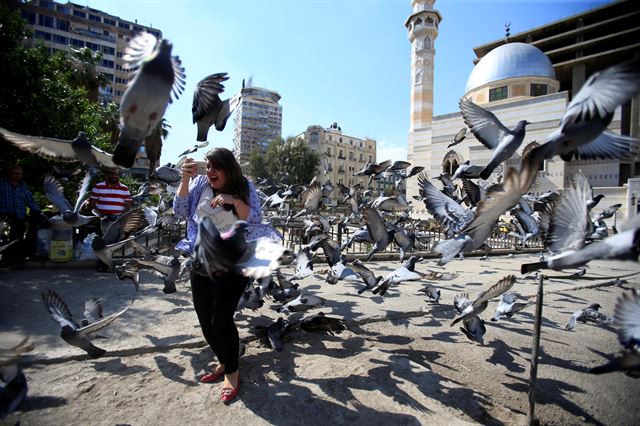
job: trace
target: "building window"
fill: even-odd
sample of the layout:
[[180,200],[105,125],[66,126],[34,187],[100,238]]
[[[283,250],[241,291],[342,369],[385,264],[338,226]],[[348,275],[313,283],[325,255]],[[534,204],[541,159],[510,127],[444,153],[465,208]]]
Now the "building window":
[[109,68],[114,68],[115,64],[114,61],[105,59],[102,59],[101,62],[101,66]]
[[113,26],[116,26],[116,21],[112,19],[106,18],[106,16],[103,20],[103,23]]
[[53,10],[54,8],[53,2],[45,0],[40,0],[39,4],[41,8],[42,7],[48,9]]
[[102,22],[102,21],[101,17],[97,15],[89,14],[89,20],[95,21],[98,22]]
[[56,5],[56,10],[61,13],[69,15],[71,15],[71,9],[68,7],[61,5],[57,4],[59,5]]
[[60,30],[67,32],[69,31],[69,25],[70,25],[69,21],[62,20],[58,19],[57,21],[56,19],[56,27],[59,31]]
[[80,17],[86,19],[86,13],[81,11],[75,10],[73,12],[74,17],[75,16]]
[[37,30],[35,32],[35,37],[38,39],[46,40],[47,41],[51,41],[51,34],[49,33]]
[[118,27],[126,29],[130,29],[130,25],[127,23],[123,22],[119,22],[118,25]]
[[23,19],[30,25],[35,25],[36,19],[36,14],[33,12],[22,10],[21,14]]
[[39,15],[39,25],[42,26],[46,27],[53,28],[53,17],[49,16],[41,15]]
[[503,87],[499,87],[492,89],[490,89],[489,94],[489,100],[490,102],[505,99],[508,97],[508,86],[501,86]]
[[429,37],[425,37],[424,42],[424,49],[426,50],[430,50],[431,48],[431,39]]
[[96,52],[100,51],[100,47],[98,44],[90,42],[86,42],[86,47]]
[[537,96],[546,95],[548,90],[546,84],[540,84],[532,83],[530,88],[531,96]]
[[72,46],[81,48],[85,47],[85,43],[84,41],[72,38],[70,38],[70,43]]
[[106,46],[102,46],[102,52],[105,54],[111,55],[115,55],[115,49],[112,47]]
[[53,36],[53,42],[60,44],[67,45],[68,43],[68,38],[66,37],[55,34]]

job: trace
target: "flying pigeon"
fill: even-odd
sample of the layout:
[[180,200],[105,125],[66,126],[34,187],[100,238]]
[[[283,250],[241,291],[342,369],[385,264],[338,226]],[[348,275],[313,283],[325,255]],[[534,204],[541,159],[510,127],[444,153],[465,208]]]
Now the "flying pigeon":
[[387,230],[386,225],[379,212],[375,208],[368,206],[364,206],[361,210],[366,226],[373,241],[373,246],[365,259],[370,260],[374,253],[383,251],[393,240],[395,232],[394,230]]
[[217,73],[204,78],[198,83],[194,92],[192,107],[192,113],[193,123],[197,123],[197,141],[207,141],[207,137],[209,129],[214,124],[217,131],[223,131],[230,116],[237,107],[239,103],[241,95],[236,95],[229,99],[222,101],[218,95],[224,91],[223,82],[229,79],[226,73]]
[[590,370],[591,373],[596,374],[608,373],[615,371],[625,371],[627,375],[636,378],[640,377],[640,292],[635,290],[622,294],[618,299],[614,309],[614,323],[619,341],[623,348],[620,352],[607,363],[601,366],[596,367]]
[[463,126],[456,134],[453,139],[453,142],[448,145],[447,148],[450,148],[460,143],[465,140],[467,128]]
[[601,307],[599,303],[595,303],[590,305],[586,309],[581,309],[573,313],[569,321],[564,328],[567,330],[574,330],[577,320],[583,323],[592,322],[598,324],[612,324],[612,318],[604,313],[598,312]]
[[27,336],[17,344],[10,348],[6,349],[0,349],[0,381],[2,384],[0,387],[0,421],[16,410],[25,399],[28,391],[27,379],[18,362],[22,355],[33,350],[34,345]]
[[24,135],[10,131],[0,127],[0,133],[5,139],[21,149],[51,160],[57,161],[70,162],[79,161],[83,163],[88,167],[95,167],[105,169],[117,169],[118,167],[114,161],[112,155],[92,145],[88,140],[86,132],[79,132],[77,137],[71,141],[67,140]]
[[172,44],[166,39],[158,40],[150,33],[144,32],[131,39],[123,54],[123,60],[128,68],[134,71],[120,103],[120,124],[121,130],[118,142],[113,155],[113,161],[122,167],[129,168],[133,166],[137,154],[146,138],[154,129],[163,117],[167,107],[172,101],[172,96],[177,99],[184,87],[185,74],[178,56],[171,56]]
[[95,169],[89,169],[81,182],[75,206],[72,207],[70,203],[65,196],[63,186],[53,176],[49,175],[45,176],[44,184],[45,190],[45,194],[50,201],[57,207],[61,214],[64,221],[69,224],[76,227],[82,226],[97,218],[96,216],[86,216],[81,214],[80,211],[84,203],[90,197],[90,186],[92,178],[95,176]]
[[472,304],[467,306],[451,324],[451,327],[460,321],[469,319],[473,316],[481,313],[487,308],[489,300],[499,296],[513,287],[516,280],[515,275],[509,275],[499,281],[488,289],[480,293],[476,299]]
[[517,302],[517,294],[509,292],[502,295],[497,307],[494,315],[491,319],[491,321],[497,321],[501,318],[505,316],[510,318],[516,313],[528,306],[534,302],[522,303],[524,302]]
[[[49,290],[41,295],[46,308],[52,320],[58,323],[61,329],[60,335],[66,342],[83,350],[89,354],[92,358],[98,358],[105,354],[106,350],[97,347],[91,343],[88,334],[93,333],[109,325],[125,312],[127,311],[135,299],[122,310],[106,317],[100,318],[93,318],[93,312],[99,312],[100,308],[96,307],[89,310],[92,314],[92,318],[86,318],[92,320],[85,325],[81,326],[74,322],[70,311],[67,305],[61,297],[54,290]],[[88,304],[95,303],[95,299]]]
[[459,103],[464,121],[476,138],[480,142],[492,151],[492,158],[479,175],[481,178],[486,180],[497,167],[503,162],[511,157],[520,146],[524,138],[526,125],[529,124],[526,120],[520,120],[512,130],[505,127],[495,115],[489,111],[477,105],[468,99],[462,98]]
[[545,152],[545,158],[551,158],[559,154],[564,161],[569,161],[573,158],[582,159],[610,158],[617,159],[623,158],[629,155],[632,138],[616,134],[605,129],[611,122],[616,109],[627,102],[640,91],[640,55],[622,63],[614,65],[591,75],[570,102],[558,128],[547,137],[545,143],[539,147]]

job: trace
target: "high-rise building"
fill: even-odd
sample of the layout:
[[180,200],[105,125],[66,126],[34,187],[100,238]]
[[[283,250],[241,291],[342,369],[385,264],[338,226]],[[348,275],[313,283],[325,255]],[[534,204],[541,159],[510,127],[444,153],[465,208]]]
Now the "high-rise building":
[[[330,127],[324,128],[319,125],[308,126],[304,133],[295,136],[304,140],[311,149],[319,153],[320,157],[328,166],[327,180],[334,184],[341,184],[350,187],[360,184],[363,189],[368,188],[369,176],[353,176],[354,173],[362,169],[367,163],[376,162],[377,141],[369,138],[362,139],[344,134],[338,124],[334,122]],[[385,181],[372,182],[372,188],[383,190]],[[334,191],[333,198],[338,191]]]
[[100,89],[100,100],[119,103],[128,83],[129,73],[123,69],[123,51],[131,37],[135,34],[145,31],[153,34],[158,38],[162,38],[162,33],[157,29],[126,20],[92,8],[69,2],[65,3],[59,3],[48,0],[36,0],[27,2],[17,1],[12,2],[21,12],[23,18],[32,34],[29,44],[34,45],[37,40],[42,40],[52,53],[57,50],[68,51],[72,49],[88,48],[96,52],[102,53],[102,58],[97,70],[105,74],[108,80],[108,84]]
[[278,93],[264,88],[254,87],[250,83],[241,90],[241,99],[237,108],[234,120],[234,154],[241,164],[248,162],[252,151],[266,153],[269,144],[274,140],[281,137],[282,127],[282,106],[278,103],[281,97]]
[[[405,24],[411,46],[411,87],[410,110],[410,124],[408,137],[407,156],[409,162],[415,165],[422,165],[431,163],[431,152],[429,148],[433,113],[433,96],[435,41],[438,35],[438,28],[442,18],[439,12],[433,9],[435,0],[412,0],[413,13],[406,19]],[[412,179],[407,182],[407,196],[418,195],[417,179]]]

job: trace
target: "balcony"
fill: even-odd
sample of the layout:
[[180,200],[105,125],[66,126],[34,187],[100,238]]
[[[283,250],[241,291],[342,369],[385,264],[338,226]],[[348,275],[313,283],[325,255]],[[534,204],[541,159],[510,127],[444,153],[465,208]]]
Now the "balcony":
[[342,155],[340,155],[336,158],[344,160],[346,159],[346,156]]
[[338,173],[344,174],[345,172],[345,171],[344,167],[340,166],[339,168],[338,166]]

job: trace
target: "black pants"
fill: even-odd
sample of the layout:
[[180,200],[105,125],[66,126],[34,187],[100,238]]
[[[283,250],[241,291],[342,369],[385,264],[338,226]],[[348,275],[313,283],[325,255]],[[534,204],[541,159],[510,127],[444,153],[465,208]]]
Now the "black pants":
[[18,218],[14,215],[10,215],[6,218],[10,228],[9,235],[9,241],[17,240],[19,241],[3,253],[3,260],[10,265],[21,265],[24,261],[26,256],[34,256],[37,240],[37,226],[36,221],[32,218],[23,219]]
[[238,370],[239,350],[239,335],[233,318],[238,302],[248,283],[248,278],[232,273],[228,273],[212,279],[192,272],[191,277],[191,286],[194,306],[205,338],[218,359],[219,363],[224,364],[226,374],[231,374]]

